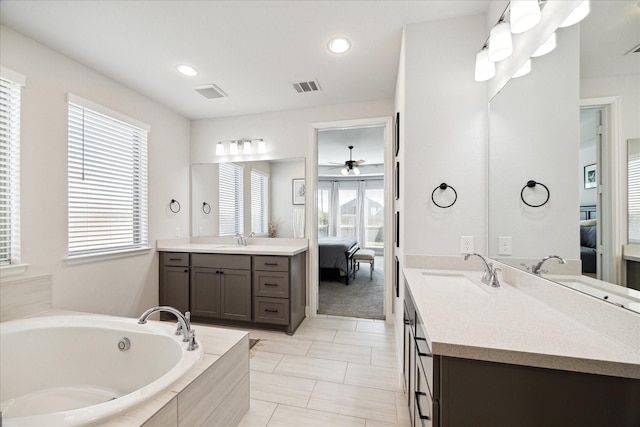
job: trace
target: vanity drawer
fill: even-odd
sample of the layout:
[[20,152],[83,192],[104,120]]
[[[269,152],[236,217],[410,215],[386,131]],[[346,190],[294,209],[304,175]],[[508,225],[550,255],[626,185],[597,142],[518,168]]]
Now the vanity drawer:
[[289,297],[289,276],[288,272],[253,271],[253,277],[254,295],[257,297],[264,297],[287,298]]
[[251,255],[214,254],[191,254],[191,267],[197,267],[214,268],[247,270],[251,269]]
[[289,323],[289,299],[283,299],[263,297],[256,297],[254,300],[254,322],[286,325]]
[[439,359],[433,355],[432,351],[421,320],[418,316],[416,319],[415,345],[416,353],[416,363],[422,371],[428,386],[428,391],[435,400],[439,399],[439,382],[435,375],[437,376]]
[[161,252],[161,257],[160,264],[167,266],[189,266],[189,253],[175,252]]
[[254,270],[273,271],[289,271],[289,257],[279,256],[253,256]]
[[415,383],[414,400],[415,398],[414,411],[414,426],[424,427],[439,426],[439,411],[438,404],[434,402],[427,386],[427,382],[426,377],[421,365],[417,364]]

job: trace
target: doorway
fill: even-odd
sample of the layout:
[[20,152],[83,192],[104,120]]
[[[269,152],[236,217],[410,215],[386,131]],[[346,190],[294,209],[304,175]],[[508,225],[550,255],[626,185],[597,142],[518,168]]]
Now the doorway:
[[[390,263],[392,238],[389,224],[392,206],[390,177],[391,173],[391,145],[390,140],[391,118],[374,118],[347,121],[313,124],[314,149],[309,158],[309,188],[316,196],[309,207],[310,252],[309,273],[309,300],[310,316],[336,313],[327,311],[325,305],[320,309],[321,285],[331,281],[335,290],[333,299],[344,305],[358,306],[356,286],[360,282],[363,295],[367,296],[374,281],[380,285],[377,304],[382,308],[377,316],[356,312],[339,314],[346,316],[385,319],[391,323],[391,268]],[[349,285],[345,284],[344,276],[338,271],[329,271],[325,268],[320,268],[318,240],[325,236],[355,236],[361,251],[366,250],[372,254],[372,263],[361,261],[359,270],[356,263],[349,262]],[[358,133],[379,135],[378,142],[352,137]],[[335,155],[331,160],[325,156],[326,148]],[[351,161],[358,169],[357,175],[349,168]],[[377,146],[378,153],[367,150]],[[330,140],[339,145],[332,147]]]

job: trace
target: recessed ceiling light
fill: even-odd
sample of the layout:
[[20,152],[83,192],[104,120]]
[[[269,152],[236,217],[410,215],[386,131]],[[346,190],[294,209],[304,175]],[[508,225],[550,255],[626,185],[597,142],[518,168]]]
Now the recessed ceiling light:
[[176,67],[179,72],[184,75],[189,77],[193,77],[197,75],[198,71],[193,67],[185,64],[181,64]]
[[333,53],[339,54],[347,52],[350,48],[351,44],[349,40],[345,38],[333,38],[328,44],[328,49]]

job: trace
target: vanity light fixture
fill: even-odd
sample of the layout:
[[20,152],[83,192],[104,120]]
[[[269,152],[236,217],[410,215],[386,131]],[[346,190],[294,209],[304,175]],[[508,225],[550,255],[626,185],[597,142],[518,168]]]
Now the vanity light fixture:
[[230,147],[229,151],[230,155],[238,155],[238,141],[231,141],[230,143]]
[[521,77],[527,74],[531,71],[532,67],[531,63],[531,59],[528,59],[523,65],[513,76],[513,78],[516,78]]
[[262,139],[257,139],[257,146],[258,144],[257,150],[259,154],[263,154],[266,153],[266,145],[264,140]]
[[475,81],[480,82],[486,81],[494,77],[496,73],[495,64],[488,59],[488,53],[489,55],[488,48],[484,47],[481,51],[477,53],[476,57],[475,70]]
[[252,142],[249,140],[242,140],[244,141],[240,141],[240,142],[242,149],[242,153],[245,154],[252,154]]
[[216,145],[216,155],[219,156],[223,156],[225,152],[223,143],[220,140]]
[[512,0],[510,3],[510,16],[511,32],[514,34],[520,34],[534,27],[541,20],[541,12],[538,0]]
[[328,44],[328,49],[333,53],[337,54],[341,54],[346,52],[350,49],[351,45],[350,41],[348,39],[341,37],[331,39]]
[[493,62],[497,62],[506,59],[512,54],[513,50],[512,38],[511,34],[510,25],[508,22],[501,21],[491,29],[490,33],[488,55],[488,59]]
[[251,155],[256,153],[261,154],[266,153],[266,145],[264,139],[255,139],[251,140],[243,140],[219,141],[216,145],[216,156],[225,156],[225,145],[229,143],[229,155]]
[[551,52],[552,51],[556,48],[556,33],[554,32],[532,55],[532,57],[539,57]]
[[573,11],[563,22],[559,27],[563,28],[571,26],[583,20],[590,12],[590,0],[585,0],[576,7]]
[[198,75],[198,71],[193,67],[189,65],[185,64],[181,64],[176,67],[176,68],[180,73],[186,76],[190,77],[194,77]]

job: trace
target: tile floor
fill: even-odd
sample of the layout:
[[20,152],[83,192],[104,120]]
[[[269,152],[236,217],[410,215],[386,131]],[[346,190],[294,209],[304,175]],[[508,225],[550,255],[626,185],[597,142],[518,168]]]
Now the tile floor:
[[305,320],[292,337],[278,332],[251,330],[250,337],[261,339],[250,352],[250,374],[251,408],[241,422],[240,427],[402,427],[409,425],[409,415],[401,385],[394,348],[395,339],[393,328],[382,321],[326,316],[320,316]]

